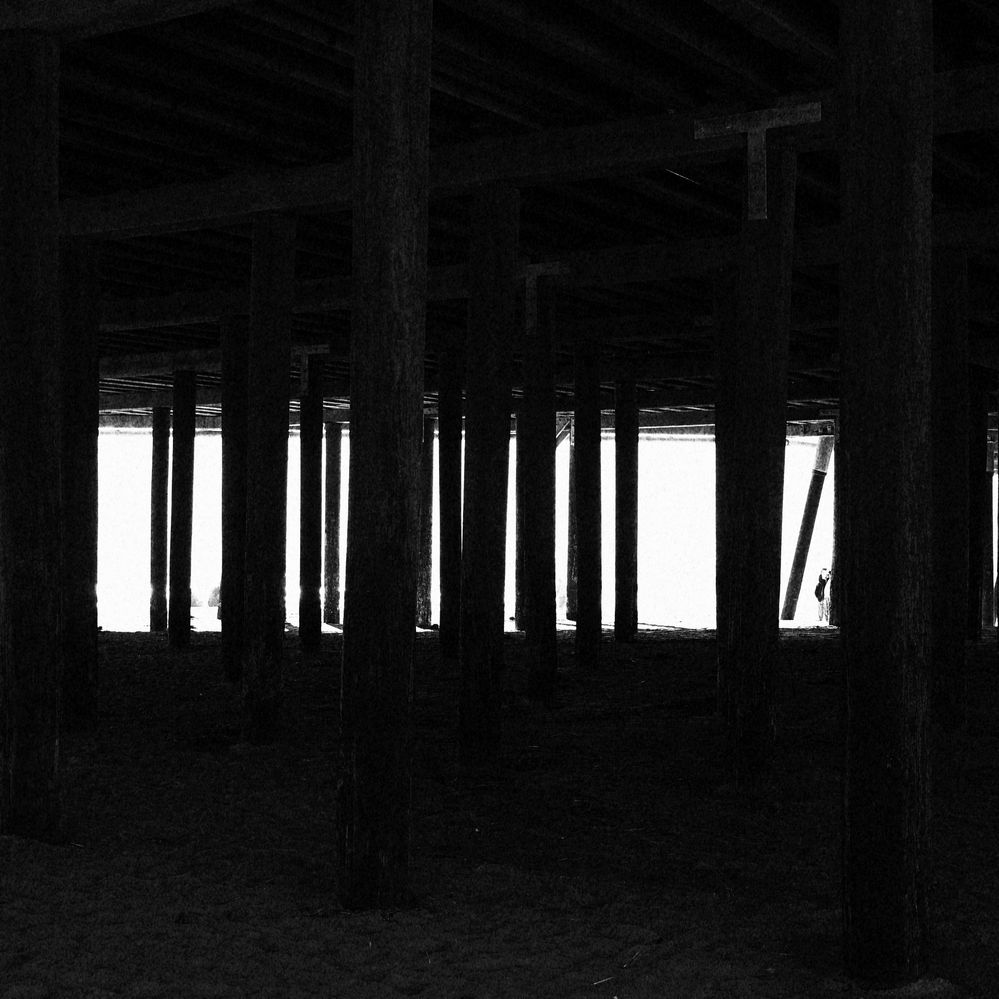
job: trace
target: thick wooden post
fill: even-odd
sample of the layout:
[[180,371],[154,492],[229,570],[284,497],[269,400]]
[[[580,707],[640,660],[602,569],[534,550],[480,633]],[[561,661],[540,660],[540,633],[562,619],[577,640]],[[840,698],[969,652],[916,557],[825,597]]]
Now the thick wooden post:
[[220,611],[222,626],[222,653],[224,673],[229,682],[241,679],[244,627],[247,486],[247,423],[248,331],[245,317],[226,317],[220,327],[222,414],[222,487],[221,507],[222,553],[220,596]]
[[941,249],[935,253],[932,265],[932,425],[932,541],[933,563],[932,586],[932,709],[935,720],[949,730],[960,724],[964,714],[965,637],[968,626],[969,539],[970,497],[969,449],[957,444],[970,439],[967,304],[967,264],[963,254]]
[[986,451],[986,462],[983,489],[984,494],[982,506],[983,528],[982,526],[983,541],[981,552],[982,618],[982,626],[989,629],[995,625],[995,568],[994,563],[995,535],[993,521],[993,504],[992,500],[996,450],[996,445],[989,440]]
[[60,622],[61,505],[60,500],[60,387],[57,363],[60,319],[59,287],[58,118],[59,49],[57,41],[30,32],[0,34],[0,267],[0,467],[0,833],[42,838],[55,834],[59,816],[58,726],[62,652]]
[[[990,399],[988,373],[976,365],[969,369],[967,438],[968,442],[967,462],[969,514],[967,525],[968,535],[966,622],[966,637],[977,642],[982,636],[982,611],[983,599],[981,566],[984,543],[984,526],[986,502],[991,509],[991,483],[986,483],[986,463],[988,450],[988,412]],[[963,314],[967,314],[966,303]]]
[[592,345],[577,346],[575,361],[575,435],[577,580],[577,610],[575,644],[577,663],[581,668],[592,669],[599,665],[602,633],[602,519],[601,496],[601,407],[598,352]]
[[820,437],[817,445],[815,460],[803,511],[797,540],[781,613],[781,619],[793,621],[809,553],[812,536],[830,459],[833,451],[834,436]]
[[412,675],[419,526],[419,492],[424,370],[431,19],[431,0],[371,0],[355,7],[353,262],[354,301],[351,343],[351,428],[345,619],[341,693],[342,764],[337,816],[341,900],[347,907],[400,906],[408,897],[411,782]]
[[433,500],[433,461],[436,420],[432,417],[425,417],[423,423],[423,434],[420,463],[420,533],[418,563],[417,602],[416,622],[419,627],[430,628],[432,621],[432,566]]
[[524,406],[518,425],[518,474],[531,487],[524,492],[530,499],[524,506],[523,529],[526,652],[529,696],[548,704],[554,696],[557,667],[555,569],[555,476],[554,287],[550,278],[541,275],[534,282],[534,295],[528,294],[524,350]]
[[169,605],[168,632],[169,646],[174,649],[185,649],[190,643],[191,577],[192,551],[196,384],[194,371],[175,371],[173,382],[173,403],[169,572]]
[[97,348],[99,278],[94,246],[81,241],[64,242],[61,259],[63,378],[62,460],[63,520],[63,726],[68,729],[88,728],[96,720],[98,665],[98,613],[97,606],[99,375]]
[[439,430],[438,451],[439,538],[440,546],[439,568],[440,578],[440,651],[442,659],[455,660],[459,657],[459,641],[461,592],[462,451],[463,411],[462,387],[464,364],[463,333],[450,333],[443,339],[438,356],[439,388],[438,423]]
[[307,367],[305,392],[300,396],[300,521],[299,638],[302,649],[313,650],[320,648],[322,613],[321,602],[323,535],[322,505],[323,491],[322,458],[323,436],[323,357],[313,354],[302,360]]
[[151,450],[150,571],[150,632],[166,632],[168,624],[167,592],[169,537],[168,531],[169,515],[170,431],[171,412],[168,407],[153,407],[152,418]]
[[268,214],[254,218],[251,272],[248,356],[247,467],[247,503],[244,600],[243,681],[245,735],[249,742],[268,743],[277,736],[281,699],[281,671],[284,639],[286,559],[290,326],[294,276],[295,220],[284,215]]
[[576,487],[577,477],[575,435],[575,421],[571,416],[569,431],[567,530],[566,576],[566,620],[576,621],[578,612],[578,571],[577,496]]
[[510,433],[511,375],[507,350],[517,322],[516,272],[519,223],[519,193],[514,187],[496,186],[474,192],[470,210],[469,297],[468,303],[466,437],[461,602],[461,645],[460,752],[466,765],[485,765],[494,761],[499,750],[501,723],[500,674],[503,660],[505,556]]
[[[523,413],[515,418],[515,432],[511,440],[515,457],[514,468],[515,524],[515,585],[514,620],[515,630],[526,631],[527,611],[526,607],[527,595],[526,571],[525,525],[524,520],[526,507],[532,501],[527,479],[522,466],[522,448]],[[526,382],[527,371],[523,376]]]
[[842,238],[841,243],[841,441],[836,470],[845,477],[842,554],[838,568],[843,585],[847,744],[844,789],[844,916],[846,967],[855,978],[894,986],[917,978],[924,966],[927,928],[927,685],[930,642],[931,503],[929,446],[932,120],[933,92],[930,0],[906,0],[888,5],[879,0],[849,0],[841,5],[842,88],[840,97]]
[[636,638],[638,619],[637,601],[638,587],[638,510],[639,434],[638,411],[635,384],[629,381],[616,384],[615,396],[615,526],[616,536],[615,559],[615,614],[614,629],[615,641],[630,642]]
[[323,619],[325,624],[336,625],[341,624],[340,603],[340,554],[342,426],[339,422],[328,422],[325,428],[325,504],[324,581]]
[[723,305],[719,327],[716,417],[716,454],[718,705],[725,726],[731,767],[736,775],[758,774],[767,764],[775,736],[775,695],[779,650],[780,576],[784,463],[786,436],[787,374],[795,204],[796,156],[786,145],[773,150],[768,171],[769,218],[744,221],[733,299]]

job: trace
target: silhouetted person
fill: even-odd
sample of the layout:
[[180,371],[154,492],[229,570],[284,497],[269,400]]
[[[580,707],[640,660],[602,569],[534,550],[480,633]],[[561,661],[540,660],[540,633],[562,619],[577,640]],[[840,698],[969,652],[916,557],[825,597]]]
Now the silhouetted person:
[[830,570],[824,568],[820,570],[819,578],[814,591],[818,604],[818,614],[820,624],[828,624],[829,620],[830,600],[830,595],[828,585],[831,575]]

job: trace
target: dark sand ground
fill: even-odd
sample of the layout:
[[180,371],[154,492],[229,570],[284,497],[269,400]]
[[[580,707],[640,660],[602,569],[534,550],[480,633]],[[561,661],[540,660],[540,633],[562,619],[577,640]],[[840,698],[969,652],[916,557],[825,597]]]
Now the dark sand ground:
[[[325,636],[321,655],[303,658],[293,635],[286,640],[286,736],[274,747],[252,747],[238,742],[238,695],[221,678],[218,635],[197,634],[188,653],[170,653],[161,635],[103,634],[102,720],[97,734],[63,740],[66,808],[73,821],[68,843],[56,846],[0,837],[0,999],[59,997],[310,997],[356,999],[391,997],[580,997],[632,999],[871,996],[842,976],[839,949],[840,770],[838,642],[834,632],[786,632],[778,757],[771,779],[751,787],[733,787],[719,763],[720,732],[709,710],[715,669],[712,634],[657,630],[624,647],[605,639],[603,669],[585,676],[574,669],[571,634],[560,637],[560,697],[556,710],[539,709],[522,698],[521,636],[508,635],[502,771],[493,778],[461,776],[455,758],[456,677],[440,666],[435,634],[418,636],[415,770],[414,907],[388,912],[348,913],[339,907],[334,888],[333,802],[336,773],[339,636]],[[937,748],[933,805],[933,959],[925,981],[899,995],[999,997],[999,659],[992,634],[970,651],[972,713],[968,733]]]

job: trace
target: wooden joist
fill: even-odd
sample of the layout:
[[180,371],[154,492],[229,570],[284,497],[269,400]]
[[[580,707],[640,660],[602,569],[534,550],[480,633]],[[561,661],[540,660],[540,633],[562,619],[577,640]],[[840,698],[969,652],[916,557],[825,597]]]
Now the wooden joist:
[[[490,138],[443,147],[430,155],[430,194],[440,196],[466,192],[480,185],[499,181],[524,186],[544,182],[619,176],[675,165],[682,159],[723,156],[744,148],[745,137],[733,134],[695,139],[696,116],[683,114],[667,114],[599,124],[545,130],[513,138]],[[262,211],[346,211],[350,208],[352,163],[348,160],[270,172],[242,174],[216,181],[170,185],[143,192],[63,201],[63,231],[68,235],[131,236],[174,230],[191,230],[242,219]],[[994,65],[938,73],[935,82],[935,128],[938,135],[999,127],[999,66]],[[823,121],[795,129],[801,151],[833,148],[836,131],[836,107],[831,90],[801,96],[804,101],[822,103]]]
[[233,6],[236,0],[21,0],[0,6],[0,31],[32,30],[57,35],[64,41],[85,39]]

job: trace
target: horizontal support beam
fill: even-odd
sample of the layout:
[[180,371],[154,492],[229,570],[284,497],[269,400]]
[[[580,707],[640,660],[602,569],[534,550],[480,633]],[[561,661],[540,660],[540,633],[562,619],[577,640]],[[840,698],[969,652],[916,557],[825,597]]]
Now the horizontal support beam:
[[[563,259],[524,265],[525,277],[542,266],[552,271],[558,282],[569,287],[609,287],[623,284],[656,283],[673,278],[700,276],[735,261],[737,237],[715,237],[619,247],[568,254]],[[248,308],[249,288],[213,292],[176,294],[152,298],[105,300],[102,307],[101,330],[111,332],[217,322],[226,316],[245,314]],[[948,212],[934,216],[934,244],[977,250],[999,250],[999,217],[992,213]],[[297,314],[348,311],[352,301],[350,277],[297,282],[293,309]],[[839,265],[839,229],[835,226],[802,230],[796,234],[795,267],[802,269]],[[432,301],[460,299],[467,295],[467,270],[462,264],[432,269],[428,276],[428,298]]]
[[[499,181],[520,185],[627,175],[667,167],[687,158],[716,157],[744,149],[745,137],[734,133],[696,140],[697,116],[676,114],[541,131],[513,138],[483,139],[442,148],[431,153],[431,194],[448,196]],[[268,211],[301,212],[350,209],[352,162],[348,160],[305,167],[234,176],[217,181],[172,185],[149,191],[63,201],[63,231],[70,236],[124,236],[209,227]],[[999,127],[999,66],[985,66],[936,74],[935,127],[937,135]],[[833,148],[836,132],[836,113],[832,90],[800,96],[801,101],[822,103],[823,121],[795,129],[799,150]]]
[[0,31],[29,30],[58,35],[63,41],[74,41],[158,23],[236,5],[237,0],[15,0],[0,6]]

